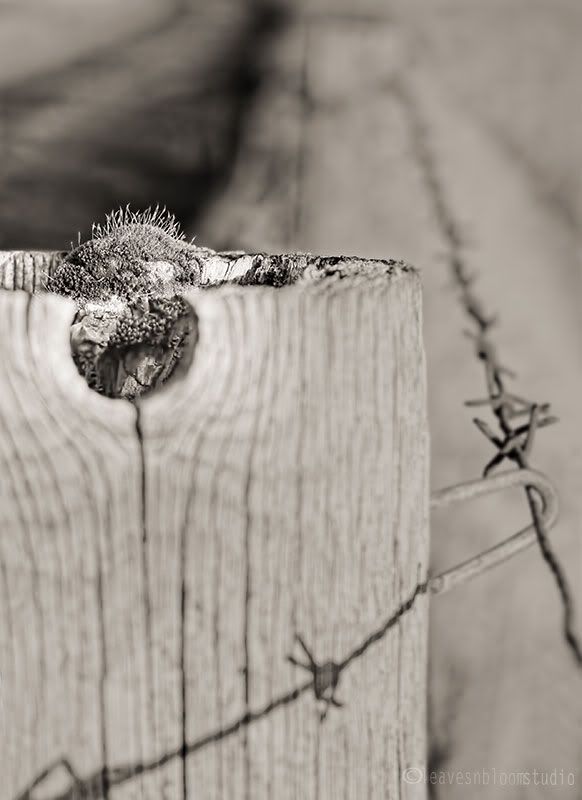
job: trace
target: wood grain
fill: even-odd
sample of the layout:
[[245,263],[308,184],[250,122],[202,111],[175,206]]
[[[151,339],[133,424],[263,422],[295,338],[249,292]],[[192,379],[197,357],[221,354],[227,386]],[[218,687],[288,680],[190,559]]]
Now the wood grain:
[[[403,769],[425,763],[426,598],[419,595],[390,631],[343,671],[337,697],[346,704],[322,721],[309,674],[286,661],[288,653],[303,657],[293,636],[300,633],[319,661],[343,660],[412,596],[427,574],[428,448],[418,275],[398,263],[297,257],[299,278],[281,287],[228,283],[188,294],[198,316],[201,336],[188,375],[136,406],[92,393],[74,369],[68,345],[68,327],[74,311],[71,302],[42,292],[0,291],[0,348],[4,366],[0,391],[2,494],[0,506],[0,583],[3,598],[0,655],[5,725],[0,750],[0,771],[7,800],[23,799],[36,777],[42,778],[32,795],[53,800],[155,798],[354,798],[419,797],[400,780]],[[208,282],[219,283],[236,261],[240,280],[257,274],[257,259],[223,257]],[[65,758],[81,782],[75,787],[63,763],[43,774]]]
[[58,262],[60,253],[56,252],[48,252],[0,251],[0,289],[13,290],[21,290],[31,293],[44,290],[46,280]]
[[[198,240],[215,246],[357,253],[370,257],[388,252],[411,261],[423,271],[432,482],[435,489],[477,476],[492,455],[489,443],[474,430],[465,400],[481,396],[485,385],[482,370],[462,332],[468,325],[451,283],[451,238],[460,236],[460,255],[489,311],[499,313],[499,356],[517,371],[516,391],[553,404],[561,423],[536,438],[535,462],[559,487],[563,512],[552,540],[569,579],[581,619],[582,586],[580,393],[580,240],[563,222],[525,164],[474,117],[489,116],[511,97],[503,123],[515,133],[525,101],[520,80],[490,79],[487,96],[475,90],[474,75],[498,77],[499,9],[477,2],[397,2],[389,5],[370,0],[356,10],[328,0],[312,0],[271,48],[268,79],[257,97],[233,177],[204,220],[191,227]],[[561,634],[561,610],[555,586],[535,548],[527,554],[431,604],[429,693],[431,767],[451,773],[489,769],[576,772],[581,761],[582,698],[579,673]],[[492,504],[473,503],[431,519],[432,569],[436,572],[494,543],[525,522],[521,493],[508,492]],[[508,5],[505,64],[515,79],[516,31],[532,37],[531,7],[519,2]],[[575,138],[573,126],[556,126],[545,99],[533,92],[527,96],[543,125],[530,126],[528,143],[553,124],[554,136]],[[430,787],[435,800],[464,800],[469,790],[465,784]],[[453,93],[434,48],[446,54],[448,76],[471,97],[471,114]],[[470,787],[471,798],[497,799],[500,788],[491,782]],[[561,785],[559,795],[579,800],[579,779],[574,786]],[[531,785],[523,790],[528,799],[546,797],[547,788]],[[434,162],[429,181],[418,136]],[[459,68],[459,49],[471,62],[472,73]],[[472,20],[472,36],[458,36],[464,21]],[[555,82],[548,71],[547,86],[558,107]],[[532,52],[540,64],[541,32]],[[529,72],[529,87],[539,86],[538,73]],[[556,4],[545,3],[548,17],[557,14]],[[569,101],[562,115],[578,114]],[[484,35],[484,17],[490,18],[489,34]]]

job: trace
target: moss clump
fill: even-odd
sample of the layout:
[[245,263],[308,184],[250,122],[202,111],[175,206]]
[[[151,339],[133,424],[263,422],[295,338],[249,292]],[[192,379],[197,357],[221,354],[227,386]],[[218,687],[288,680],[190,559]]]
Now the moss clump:
[[73,299],[79,308],[71,327],[71,347],[75,364],[91,388],[107,396],[132,400],[151,391],[169,379],[186,353],[193,351],[197,335],[197,322],[193,309],[177,292],[200,284],[202,251],[185,241],[173,216],[160,208],[136,214],[125,208],[108,216],[104,225],[94,225],[91,239],[72,249],[55,269],[47,284],[48,290]]
[[182,297],[151,299],[145,302],[140,300],[126,305],[120,314],[100,308],[79,311],[73,322],[71,336],[73,358],[78,370],[92,389],[108,397],[134,400],[169,380],[186,354],[193,352],[197,336],[197,322],[192,308]]
[[139,296],[166,295],[174,294],[181,289],[198,285],[201,277],[201,259],[197,254],[198,248],[185,241],[173,216],[158,209],[137,214],[125,209],[108,216],[104,226],[93,226],[92,238],[72,249],[55,269],[47,283],[48,290],[72,298],[80,305],[90,302],[104,302],[114,296],[129,301]]
[[128,305],[119,316],[114,330],[109,340],[109,346],[123,348],[147,344],[155,346],[167,344],[169,336],[176,322],[188,313],[189,306],[182,298],[177,296],[170,298],[159,298],[141,303],[133,303]]

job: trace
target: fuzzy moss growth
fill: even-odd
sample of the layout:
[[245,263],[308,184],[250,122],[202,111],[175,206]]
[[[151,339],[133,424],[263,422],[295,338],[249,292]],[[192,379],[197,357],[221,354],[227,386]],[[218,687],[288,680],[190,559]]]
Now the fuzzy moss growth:
[[170,378],[186,353],[192,354],[197,336],[197,321],[193,309],[178,293],[200,283],[201,269],[198,248],[185,241],[173,216],[159,208],[138,215],[126,209],[110,214],[104,226],[94,225],[91,239],[72,249],[54,271],[47,284],[49,291],[72,298],[79,308],[70,329],[72,354],[78,370],[92,389],[109,397],[133,400],[149,392]]
[[105,225],[93,225],[91,239],[71,249],[47,281],[47,290],[74,299],[80,306],[90,302],[102,302],[114,297],[130,301],[139,296],[154,296],[174,294],[181,289],[199,285],[201,273],[201,260],[197,253],[197,248],[185,240],[174,217],[165,210],[156,209],[137,214],[125,208],[108,216]]

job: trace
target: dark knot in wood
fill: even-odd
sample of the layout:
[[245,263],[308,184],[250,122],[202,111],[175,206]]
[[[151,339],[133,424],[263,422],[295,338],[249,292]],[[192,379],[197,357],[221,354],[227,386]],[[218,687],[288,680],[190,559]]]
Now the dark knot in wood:
[[71,346],[73,358],[78,370],[91,388],[105,396],[133,401],[157,388],[174,376],[179,366],[183,368],[192,360],[198,330],[196,314],[190,304],[180,297],[165,298],[142,298],[119,305],[88,305],[78,310],[71,327]]

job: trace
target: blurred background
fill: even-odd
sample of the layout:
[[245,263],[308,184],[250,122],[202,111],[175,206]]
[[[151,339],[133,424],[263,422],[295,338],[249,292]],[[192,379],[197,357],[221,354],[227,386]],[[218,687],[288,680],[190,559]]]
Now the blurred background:
[[[198,243],[217,248],[292,250],[405,258],[423,272],[433,488],[478,476],[492,452],[473,426],[464,401],[484,394],[483,372],[462,332],[466,324],[450,277],[453,256],[479,275],[479,292],[488,308],[499,313],[500,357],[518,372],[516,390],[533,400],[551,401],[561,425],[540,432],[532,460],[556,482],[562,498],[562,517],[552,537],[575,595],[579,632],[582,600],[582,499],[580,251],[582,211],[582,4],[574,0],[123,0],[0,0],[0,249],[62,249],[112,209],[130,203],[134,209],[165,203]],[[575,786],[512,788],[511,798],[582,797],[582,677],[561,637],[561,610],[554,584],[535,550],[432,603],[430,653],[430,766],[447,770],[563,770],[576,773]],[[432,528],[432,564],[435,572],[500,539],[527,520],[524,498],[511,495],[434,517]],[[466,798],[466,785],[431,787],[434,798]],[[470,787],[472,798],[491,798],[509,790],[491,785]]]

